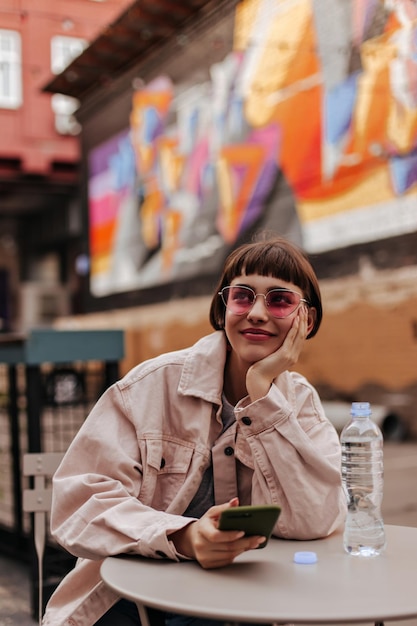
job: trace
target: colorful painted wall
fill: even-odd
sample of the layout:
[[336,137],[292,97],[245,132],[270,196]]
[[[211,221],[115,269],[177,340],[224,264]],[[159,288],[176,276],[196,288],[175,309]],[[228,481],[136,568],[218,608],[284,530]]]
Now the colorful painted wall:
[[[91,293],[97,297],[138,289],[207,273],[217,273],[225,251],[259,228],[281,229],[283,223],[291,225],[289,235],[297,238],[307,251],[314,253],[417,231],[417,4],[411,0],[247,0],[237,5],[232,47],[221,62],[209,67],[209,81],[176,83],[162,73],[133,92],[130,122],[124,131],[93,148],[89,155],[89,202],[91,262]],[[277,181],[286,180],[285,198]],[[282,212],[293,214],[283,221]]]

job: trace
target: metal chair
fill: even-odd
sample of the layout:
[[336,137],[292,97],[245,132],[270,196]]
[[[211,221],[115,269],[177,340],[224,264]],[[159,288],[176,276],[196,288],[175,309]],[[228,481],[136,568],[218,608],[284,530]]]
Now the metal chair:
[[43,609],[43,559],[45,550],[46,536],[46,523],[47,513],[51,510],[52,493],[52,489],[46,481],[52,477],[59,465],[63,457],[63,453],[28,453],[23,455],[23,475],[33,477],[33,487],[23,490],[23,510],[34,514],[33,523],[33,535],[38,567],[39,592],[38,601],[38,608],[39,624],[41,624]]

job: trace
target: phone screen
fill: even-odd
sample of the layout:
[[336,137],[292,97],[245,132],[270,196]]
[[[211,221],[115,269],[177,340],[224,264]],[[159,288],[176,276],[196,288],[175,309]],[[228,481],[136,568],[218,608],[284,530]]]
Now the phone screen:
[[219,530],[243,530],[247,536],[259,535],[266,537],[266,541],[258,547],[265,547],[265,546],[271,535],[278,518],[281,511],[280,507],[276,505],[254,505],[248,506],[232,507],[222,512],[219,521]]

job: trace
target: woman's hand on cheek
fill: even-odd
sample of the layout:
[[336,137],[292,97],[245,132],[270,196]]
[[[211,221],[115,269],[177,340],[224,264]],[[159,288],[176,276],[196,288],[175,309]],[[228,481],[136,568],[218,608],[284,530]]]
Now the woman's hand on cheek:
[[268,392],[273,380],[283,372],[293,366],[298,360],[308,332],[308,309],[303,306],[298,309],[297,315],[294,318],[293,323],[286,336],[282,344],[277,350],[261,360],[254,363],[248,370],[246,377],[246,385],[248,393],[252,401],[265,396]]
[[240,554],[247,550],[257,548],[265,538],[256,536],[246,537],[242,531],[220,531],[217,526],[221,511],[232,506],[238,506],[238,499],[234,498],[226,504],[213,506],[199,519],[191,523],[180,530],[169,535],[169,539],[173,541],[177,551],[184,556],[196,559],[203,568],[208,569],[226,566],[231,563]]

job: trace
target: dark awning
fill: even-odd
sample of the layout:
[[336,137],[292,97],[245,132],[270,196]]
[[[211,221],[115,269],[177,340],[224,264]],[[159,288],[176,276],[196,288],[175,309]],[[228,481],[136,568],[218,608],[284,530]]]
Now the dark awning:
[[56,76],[44,87],[43,91],[64,94],[82,100],[87,93],[103,85],[131,67],[134,63],[150,54],[154,49],[180,33],[182,29],[203,16],[205,12],[211,12],[219,4],[219,0],[137,0],[114,21],[60,74]]

